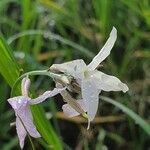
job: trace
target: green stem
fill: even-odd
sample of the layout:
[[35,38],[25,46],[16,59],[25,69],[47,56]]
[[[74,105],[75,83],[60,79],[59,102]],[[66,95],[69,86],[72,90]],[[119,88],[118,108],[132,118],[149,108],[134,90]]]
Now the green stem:
[[62,76],[58,74],[55,74],[55,73],[48,71],[50,70],[37,70],[35,71],[31,71],[24,74],[19,77],[14,84],[11,91],[11,97],[12,97],[17,86],[21,79],[22,79],[27,76],[32,75],[30,76],[37,75],[42,75],[49,76],[49,77],[57,79],[58,77],[58,79]]
[[36,150],[32,140],[29,134],[27,132],[27,135],[31,144],[32,149],[35,150]]

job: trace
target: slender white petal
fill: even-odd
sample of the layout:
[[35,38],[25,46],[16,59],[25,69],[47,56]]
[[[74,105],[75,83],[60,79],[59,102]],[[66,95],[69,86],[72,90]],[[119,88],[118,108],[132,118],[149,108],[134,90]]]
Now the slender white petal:
[[95,70],[91,75],[93,79],[93,82],[97,88],[105,91],[120,91],[127,92],[129,89],[126,84],[122,83],[117,77],[105,74],[105,73]]
[[[69,117],[72,117],[80,115],[81,114],[74,109],[68,104],[64,104],[62,107],[64,114]],[[84,111],[85,113],[87,110],[86,106],[83,100],[78,100],[76,101]]]
[[29,102],[32,106],[33,105],[41,103],[47,99],[47,98],[52,97],[58,94],[67,88],[54,88],[54,90],[50,91],[46,91],[45,93],[34,99],[29,100]]
[[24,145],[24,141],[27,134],[27,133],[19,118],[17,116],[16,119],[16,128],[18,136],[21,149],[23,149]]
[[30,85],[30,79],[27,77],[26,77],[22,79],[21,88],[23,97],[24,96],[28,96],[28,93]]
[[93,84],[92,80],[90,80],[86,79],[82,81],[82,97],[86,105],[88,118],[89,124],[88,122],[88,127],[89,129],[90,121],[92,121],[93,120],[96,114],[98,107],[99,96],[100,90],[98,90],[96,86]]
[[83,71],[86,66],[86,65],[82,59],[77,59],[79,60],[74,60],[66,63],[58,64],[54,64],[49,68],[52,70],[62,72],[70,75],[77,79],[81,79],[83,74]]
[[112,32],[111,30],[110,36],[103,47],[98,54],[94,57],[92,61],[88,66],[89,70],[93,70],[97,68],[100,63],[109,55],[111,50],[114,45],[115,42],[117,38],[117,31],[115,27],[113,27]]

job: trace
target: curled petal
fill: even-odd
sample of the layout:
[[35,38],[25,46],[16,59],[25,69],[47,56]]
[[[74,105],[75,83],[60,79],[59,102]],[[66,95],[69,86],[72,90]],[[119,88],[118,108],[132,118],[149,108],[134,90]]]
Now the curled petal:
[[[81,114],[74,109],[68,104],[64,104],[62,107],[64,114],[69,117],[72,117],[80,115]],[[76,101],[84,111],[85,113],[87,110],[87,109],[85,104],[83,100],[76,100]]]
[[[80,114],[84,113],[84,111],[79,104],[80,103],[77,103],[76,99],[73,98],[67,90],[62,90],[64,91],[60,91],[62,92],[60,93],[63,98],[64,101],[66,102],[75,110]],[[57,82],[56,83],[56,87],[58,88],[62,88],[63,86],[63,85]]]
[[105,91],[120,91],[127,92],[129,89],[126,84],[122,83],[117,77],[108,75],[102,72],[98,71],[95,70],[91,76],[93,78],[93,82],[97,88]]
[[80,103],[77,103],[76,99],[75,99],[68,93],[69,92],[65,90],[61,92],[61,95],[66,102],[75,110],[79,113],[82,113],[80,114],[84,113],[84,111],[79,104]]
[[86,66],[86,65],[82,59],[77,59],[79,60],[74,60],[66,63],[60,64],[53,64],[50,68],[51,71],[57,71],[65,73],[72,76],[76,79],[81,79],[83,74],[82,73],[84,69]]
[[16,119],[16,128],[18,136],[21,149],[23,149],[24,145],[24,141],[27,134],[27,133],[19,118],[17,116]]
[[22,95],[24,96],[28,96],[28,93],[30,85],[30,79],[27,77],[26,77],[22,79],[21,87]]
[[100,90],[98,90],[96,86],[93,84],[92,80],[88,79],[90,80],[87,79],[85,80],[83,80],[82,83],[82,97],[86,105],[88,118],[89,123],[88,124],[88,128],[89,130],[90,122],[90,120],[91,122],[94,118],[96,114],[98,108],[99,96]]
[[64,90],[66,89],[64,88],[54,88],[54,90],[50,91],[46,91],[45,93],[34,99],[29,100],[29,103],[32,105],[38,104],[46,100],[47,98],[52,97],[58,94]]
[[115,27],[113,27],[112,32],[111,30],[110,36],[103,47],[98,54],[94,57],[92,61],[88,66],[89,70],[93,70],[97,68],[100,63],[109,55],[111,50],[114,45],[115,42],[117,38],[117,31]]

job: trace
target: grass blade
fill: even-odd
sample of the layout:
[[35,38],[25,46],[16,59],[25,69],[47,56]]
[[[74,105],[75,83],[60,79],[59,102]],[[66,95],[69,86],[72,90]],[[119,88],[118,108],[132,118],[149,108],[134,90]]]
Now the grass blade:
[[62,43],[70,46],[77,50],[78,50],[82,53],[84,53],[87,57],[92,58],[94,56],[93,52],[92,52],[89,50],[74,42],[64,38],[59,35],[53,33],[49,31],[39,30],[27,30],[22,32],[21,32],[12,36],[7,40],[8,44],[10,44],[14,41],[21,37],[25,36],[34,35],[41,35],[46,38],[52,40],[52,39],[60,41]]
[[102,96],[100,96],[100,100],[101,98],[102,100],[112,104],[113,105],[117,107],[123,111],[123,112],[132,118],[135,122],[137,124],[149,135],[150,135],[150,125],[138,115],[130,109],[122,104],[116,101],[115,101],[112,99]]

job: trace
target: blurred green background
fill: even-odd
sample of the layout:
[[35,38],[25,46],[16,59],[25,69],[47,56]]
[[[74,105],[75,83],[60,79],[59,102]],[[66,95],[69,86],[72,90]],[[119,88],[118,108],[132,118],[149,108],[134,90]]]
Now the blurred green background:
[[[32,139],[37,150],[45,149],[88,150],[146,150],[150,149],[150,140],[148,135],[150,131],[145,132],[137,123],[142,119],[146,121],[148,126],[150,122],[150,66],[150,4],[149,0],[0,0],[0,34],[1,38],[0,43],[0,131],[0,140],[1,150],[15,150],[19,148],[15,127],[10,127],[10,123],[15,121],[15,117],[13,111],[8,104],[6,100],[10,97],[10,88],[20,74],[33,70],[46,69],[54,63],[62,63],[70,60],[83,58],[87,64],[91,61],[92,57],[98,53],[108,37],[113,25],[117,28],[118,34],[117,41],[109,57],[102,64],[101,70],[109,74],[116,76],[129,85],[129,92],[125,94],[118,92],[103,92],[100,94],[111,98],[127,107],[138,115],[140,119],[137,118],[137,122],[121,111],[116,107],[104,101],[100,101],[99,108],[96,118],[93,122],[89,131],[86,130],[87,125],[85,120],[81,117],[73,119],[69,119],[64,116],[61,109],[63,103],[62,99],[59,95],[53,99],[46,102],[39,106],[32,108],[34,116],[35,123],[43,138],[39,139]],[[32,84],[33,94],[38,95],[46,90],[54,88],[54,83],[48,78],[43,76],[32,77]],[[25,149],[31,149],[30,141],[26,138]],[[19,95],[19,91],[16,91],[17,95]]]

